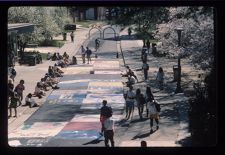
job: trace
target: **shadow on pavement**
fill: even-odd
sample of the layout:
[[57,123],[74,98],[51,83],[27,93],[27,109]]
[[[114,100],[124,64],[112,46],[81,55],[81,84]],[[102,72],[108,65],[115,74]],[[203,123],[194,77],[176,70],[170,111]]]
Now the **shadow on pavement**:
[[136,119],[131,121],[130,123],[136,123],[145,121],[149,119],[150,118],[144,118],[140,119]]
[[148,137],[152,134],[158,130],[153,130],[153,132],[150,131],[150,132],[142,134],[139,134],[133,137],[131,140],[134,140],[140,138],[144,138]]
[[187,137],[185,138],[180,140],[175,143],[182,145],[180,146],[188,147],[186,146],[191,146],[191,137]]
[[105,141],[103,140],[101,140],[98,138],[99,139],[95,139],[91,141],[81,145],[85,145],[92,144],[97,144],[101,142],[101,141]]

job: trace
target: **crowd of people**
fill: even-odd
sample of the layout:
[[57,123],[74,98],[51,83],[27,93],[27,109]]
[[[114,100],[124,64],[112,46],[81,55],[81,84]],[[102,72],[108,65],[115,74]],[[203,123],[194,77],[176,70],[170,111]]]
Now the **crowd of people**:
[[[8,82],[8,90],[9,98],[8,96],[9,106],[9,117],[12,117],[12,110],[13,108],[15,113],[14,117],[17,117],[17,107],[22,106],[29,106],[30,108],[40,106],[34,101],[33,97],[41,98],[46,95],[45,91],[49,91],[49,88],[56,89],[60,89],[57,85],[59,81],[58,78],[63,77],[63,71],[59,67],[63,68],[68,66],[77,64],[77,59],[73,55],[71,60],[70,57],[65,51],[62,56],[58,53],[54,53],[53,55],[50,53],[47,54],[47,60],[57,61],[53,66],[48,66],[48,71],[43,78],[42,77],[35,87],[34,93],[28,93],[25,98],[25,104],[22,103],[24,97],[23,92],[25,89],[25,81],[21,79],[19,83],[14,89],[14,80],[16,76],[16,72],[14,68],[10,68],[10,74]],[[121,76],[129,78],[125,85],[130,89],[124,93],[124,97],[126,102],[125,113],[126,111],[125,121],[133,117],[135,107],[137,107],[138,113],[141,120],[143,119],[144,115],[143,115],[146,110],[146,116],[150,121],[150,132],[153,133],[153,122],[156,121],[156,130],[160,129],[159,128],[159,114],[160,110],[157,106],[159,105],[155,99],[150,87],[151,86],[147,86],[145,93],[142,93],[140,88],[136,89],[135,93],[133,89],[133,85],[139,81],[137,77],[130,67],[126,65],[126,73]],[[109,140],[113,148],[115,146],[114,137],[114,122],[112,118],[113,112],[112,108],[107,105],[107,100],[103,100],[103,105],[100,110],[100,122],[102,126],[100,134],[104,136],[105,140],[104,141],[106,147],[109,147]],[[143,46],[141,57],[142,62],[143,62],[141,70],[143,71],[145,81],[148,80],[148,76],[149,66],[147,63],[147,57],[149,53],[150,46],[150,42],[146,42],[147,48]],[[84,63],[85,65],[87,57],[87,64],[91,63],[91,58],[92,52],[88,47],[84,48],[83,45],[79,48],[82,58],[83,65]],[[157,72],[156,80],[160,90],[163,90],[164,76],[163,68],[159,66],[158,74]],[[146,147],[147,145],[145,141],[141,141],[141,146]],[[96,50],[99,46],[99,41],[95,39],[96,46]],[[74,42],[74,35],[75,34],[71,33],[71,41]],[[129,29],[128,31],[130,37],[132,32],[132,31]]]
[[30,108],[34,107],[38,107],[40,105],[32,98],[34,97],[38,97],[39,99],[46,95],[45,91],[49,91],[49,87],[53,89],[59,89],[58,85],[57,87],[58,81],[59,83],[58,77],[62,77],[64,72],[56,66],[49,66],[48,73],[46,73],[44,77],[40,79],[39,83],[38,81],[35,87],[34,93],[28,93],[25,98],[25,103],[23,104],[25,86],[25,82],[22,78],[20,81],[15,87],[14,84],[14,80],[16,76],[16,71],[14,68],[14,67],[9,68],[8,83],[8,98],[9,118],[12,117],[12,113],[12,109],[14,109],[14,115],[13,117],[17,117],[17,108],[20,106],[29,106]]

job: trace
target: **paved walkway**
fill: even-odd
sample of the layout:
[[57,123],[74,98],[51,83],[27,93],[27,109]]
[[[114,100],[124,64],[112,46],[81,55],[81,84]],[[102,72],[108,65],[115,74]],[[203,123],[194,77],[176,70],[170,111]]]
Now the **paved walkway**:
[[[113,108],[114,113],[113,118],[116,122],[115,145],[120,147],[129,146],[140,146],[140,140],[146,140],[149,146],[179,146],[183,145],[185,140],[190,134],[187,129],[188,125],[187,108],[188,110],[187,99],[183,93],[179,94],[173,94],[176,84],[171,82],[173,78],[172,66],[176,64],[176,60],[161,58],[155,58],[150,54],[148,57],[148,62],[150,66],[149,75],[149,80],[146,82],[143,81],[143,73],[140,71],[135,71],[140,82],[134,85],[135,90],[140,87],[143,94],[147,84],[151,86],[155,97],[160,103],[162,107],[162,111],[160,115],[160,128],[152,134],[150,134],[149,118],[139,122],[139,117],[137,113],[137,109],[135,109],[132,119],[123,122],[124,114],[124,106],[123,91],[128,89],[121,84],[127,79],[120,77],[120,72],[125,69],[120,54],[120,59],[116,59],[116,52],[119,51],[119,42],[107,40],[102,40],[103,43],[97,59],[93,58],[92,64],[81,64],[80,56],[77,52],[80,46],[83,42],[90,47],[94,43],[84,42],[85,38],[79,39],[75,32],[75,44],[69,41],[61,48],[61,52],[67,51],[70,56],[75,54],[78,58],[78,65],[71,66],[67,68],[63,69],[65,73],[64,77],[60,79],[60,89],[49,93],[48,97],[42,100],[43,104],[37,111],[32,109],[27,109],[27,115],[23,112],[22,116],[9,123],[9,140],[10,145],[19,146],[87,146],[104,146],[103,140],[99,134],[100,129],[99,116],[99,110],[102,99],[107,99],[109,103]],[[127,38],[127,31],[126,29],[119,34],[122,36],[121,45],[124,52],[125,61],[133,70],[141,68],[142,64],[140,58],[141,53],[142,41],[133,39],[131,40]],[[159,66],[163,66],[166,76],[165,80],[166,82],[164,91],[159,91],[155,83],[155,77]],[[31,71],[30,74],[34,74],[34,70],[38,69],[43,71],[43,75],[47,71],[47,67],[51,61],[49,61],[44,68],[40,67],[33,69],[29,67]],[[34,77],[40,80],[41,74]],[[186,68],[190,69],[190,66],[183,64]],[[18,77],[22,76],[22,71]],[[93,70],[94,74],[89,73]],[[27,73],[25,69],[23,74]]]
[[[140,141],[145,140],[149,146],[166,146],[171,147],[176,146],[189,145],[185,139],[191,136],[188,130],[188,113],[187,115],[188,107],[188,98],[182,93],[178,94],[174,94],[176,83],[172,83],[173,77],[173,71],[172,69],[173,65],[176,65],[176,60],[167,59],[166,57],[160,58],[153,57],[151,53],[148,57],[148,63],[150,67],[148,75],[149,75],[148,81],[144,81],[143,72],[141,71],[137,71],[135,72],[140,82],[134,85],[134,90],[140,88],[142,93],[145,94],[146,88],[147,85],[151,86],[152,91],[155,98],[160,103],[162,108],[160,114],[160,121],[159,130],[154,129],[154,133],[150,134],[150,119],[145,119],[142,121],[139,120],[138,111],[136,107],[133,116],[130,120],[126,122],[122,122],[120,127],[121,131],[118,136],[121,140],[119,146],[124,146],[128,147],[133,146],[140,146]],[[125,28],[120,34],[122,37],[121,46],[123,50],[124,55],[126,64],[130,66],[132,70],[136,70],[141,68],[142,64],[141,58],[142,40],[128,39],[127,35],[127,31]],[[165,75],[165,86],[163,91],[160,91],[157,86],[155,80],[158,69],[161,65],[164,69]],[[181,64],[185,66],[183,72],[189,71],[185,68],[192,69],[190,65],[185,64]],[[124,77],[123,82],[128,81]],[[144,116],[146,114],[144,109]]]
[[[35,89],[36,84],[45,74],[48,70],[48,66],[52,66],[56,62],[52,61],[45,61],[41,64],[37,64],[36,66],[28,66],[24,65],[20,66],[17,62],[15,68],[17,72],[17,75],[15,79],[14,85],[16,86],[22,78],[26,81],[25,82],[24,98],[25,100],[25,96],[29,93],[33,93]],[[66,43],[65,44],[62,48],[49,47],[43,48],[35,48],[41,52],[48,52],[48,49],[51,53],[58,52],[62,53],[66,50],[64,49],[70,49],[66,51],[70,56],[71,57],[77,52],[80,47],[82,43],[86,43],[86,41],[88,33],[89,28],[79,28],[75,33],[76,36],[73,43],[69,40],[70,38],[66,37],[68,38]],[[18,117],[16,118],[12,118],[8,119],[8,124],[9,124],[8,128],[9,132],[21,125],[31,114],[35,112],[38,108],[34,108],[24,107],[22,106],[17,108],[18,113]],[[41,99],[35,98],[35,101],[40,105],[42,105],[46,99],[46,97],[50,94],[52,90],[46,92],[46,96]],[[24,103],[25,101],[26,100],[21,101]]]

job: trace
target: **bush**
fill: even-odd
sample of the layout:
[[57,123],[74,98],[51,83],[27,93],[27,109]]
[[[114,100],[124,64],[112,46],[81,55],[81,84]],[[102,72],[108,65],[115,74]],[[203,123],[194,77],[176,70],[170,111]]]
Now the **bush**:
[[189,115],[190,113],[190,128],[192,135],[192,142],[193,146],[212,146],[216,145],[217,133],[217,110],[217,106],[215,101],[216,96],[215,92],[215,81],[214,83],[215,76],[215,72],[213,69],[210,74],[206,77],[204,81],[206,86],[203,90],[199,82],[197,85],[196,83],[194,88],[196,93],[195,92],[196,96],[195,99],[190,102],[191,108]]
[[52,40],[44,40],[39,42],[39,46],[48,46],[57,47],[61,47],[66,43],[64,41]]

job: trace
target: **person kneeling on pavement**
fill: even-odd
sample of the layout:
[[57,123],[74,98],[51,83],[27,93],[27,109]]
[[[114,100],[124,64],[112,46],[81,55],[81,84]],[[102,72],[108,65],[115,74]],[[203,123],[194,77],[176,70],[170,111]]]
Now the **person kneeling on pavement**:
[[32,94],[30,93],[26,96],[25,101],[25,106],[29,106],[30,108],[35,107],[39,107],[39,106],[34,100],[32,97]]

